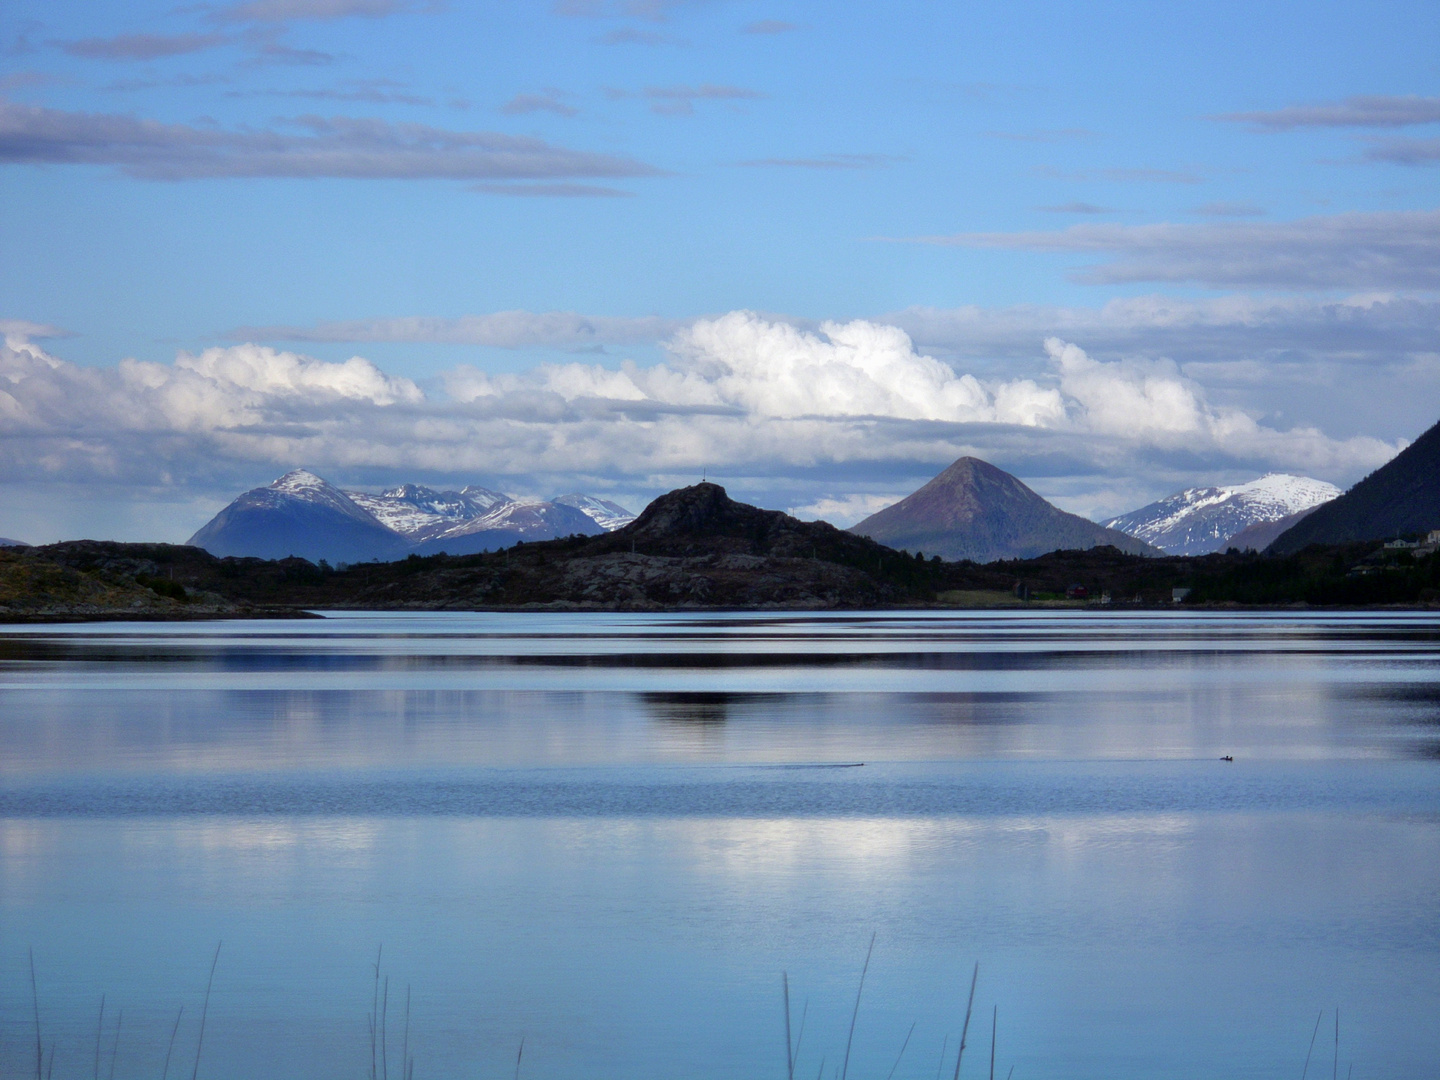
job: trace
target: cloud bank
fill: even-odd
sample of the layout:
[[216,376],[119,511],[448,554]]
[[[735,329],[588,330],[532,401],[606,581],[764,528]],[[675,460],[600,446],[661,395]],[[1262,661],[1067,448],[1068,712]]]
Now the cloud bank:
[[1203,388],[1167,360],[1098,361],[1078,345],[1055,337],[1045,341],[1042,377],[981,378],[920,351],[897,326],[861,320],[803,329],[744,311],[696,321],[672,333],[664,362],[648,365],[551,364],[510,376],[457,367],[432,394],[360,357],[334,363],[251,343],[180,354],[170,365],[130,360],[99,369],[70,364],[37,346],[18,323],[0,351],[0,467],[12,481],[220,487],[253,483],[300,462],[343,479],[361,474],[390,480],[423,476],[522,488],[579,478],[653,493],[701,472],[790,492],[784,503],[859,509],[875,503],[877,484],[897,494],[963,453],[974,453],[1027,475],[1079,478],[1092,488],[1178,467],[1262,471],[1270,467],[1350,480],[1390,458],[1399,447],[1373,438],[1334,439],[1311,427],[1276,430],[1240,410],[1210,403]]
[[1217,119],[1246,124],[1260,131],[1282,132],[1308,127],[1351,127],[1392,128],[1440,122],[1440,97],[1373,95],[1357,95],[1339,102],[1287,107],[1275,110],[1228,113]]
[[1344,213],[1280,223],[1172,224],[1080,224],[1061,231],[965,234],[918,238],[917,242],[960,247],[1109,255],[1113,259],[1077,272],[1076,279],[1089,284],[1120,284],[1142,282],[1196,283],[1214,287],[1253,287],[1308,290],[1342,288],[1440,289],[1440,210]]
[[378,119],[301,116],[265,131],[209,129],[118,115],[73,112],[0,101],[0,164],[63,164],[112,166],[133,177],[152,180],[182,180],[228,177],[509,180],[639,177],[656,175],[658,170],[634,158],[568,149],[538,139],[491,132],[454,131],[416,123],[393,123]]

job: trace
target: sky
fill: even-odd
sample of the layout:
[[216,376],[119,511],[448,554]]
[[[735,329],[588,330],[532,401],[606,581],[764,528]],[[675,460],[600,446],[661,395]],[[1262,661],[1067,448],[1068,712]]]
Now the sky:
[[1428,2],[818,4],[772,0],[241,0],[209,3],[6,0],[0,25],[0,535],[37,543],[77,537],[182,541],[235,495],[301,465],[345,487],[476,484],[524,496],[584,490],[638,508],[659,493],[708,476],[741,499],[847,525],[903,496],[965,453],[995,462],[1065,509],[1102,520],[1187,487],[1242,482],[1275,470],[1351,485],[1440,418],[1440,5]]

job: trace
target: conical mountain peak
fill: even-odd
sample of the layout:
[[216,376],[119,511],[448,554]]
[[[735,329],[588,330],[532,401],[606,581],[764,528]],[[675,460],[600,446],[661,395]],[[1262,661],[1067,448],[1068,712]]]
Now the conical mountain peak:
[[1056,508],[1014,476],[979,458],[961,457],[910,496],[855,525],[851,531],[899,549],[983,562],[1006,558],[1027,558],[1062,549],[1084,549],[1108,545],[1136,554],[1158,554],[1157,550],[1131,537]]

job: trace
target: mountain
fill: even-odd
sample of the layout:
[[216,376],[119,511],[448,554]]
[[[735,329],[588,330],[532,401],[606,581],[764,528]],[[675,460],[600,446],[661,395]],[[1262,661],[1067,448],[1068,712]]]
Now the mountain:
[[550,501],[556,504],[573,507],[590,516],[603,530],[612,531],[623,527],[635,520],[636,516],[617,503],[592,496],[577,493],[556,496]]
[[378,495],[356,491],[344,492],[350,499],[368,511],[383,524],[414,542],[419,543],[451,530],[459,524],[482,517],[498,506],[513,501],[509,496],[476,486],[468,486],[460,491],[438,491],[424,486],[407,483],[385,491]]
[[1005,558],[1028,558],[1061,549],[1087,549],[1108,544],[1131,554],[1159,555],[1150,544],[1054,507],[1013,476],[988,463],[972,457],[963,457],[908,497],[852,526],[851,532],[874,539],[893,548],[937,554],[945,558],[989,562]]
[[1391,538],[1440,528],[1440,423],[1435,424],[1389,462],[1376,470],[1342,495],[1301,520],[1276,539],[1269,550],[1280,555],[1295,552],[1313,543],[1325,544]]
[[375,493],[339,489],[309,471],[295,469],[269,486],[244,493],[192,537],[189,543],[217,554],[279,559],[292,554],[314,561],[324,559],[332,563],[398,559],[410,554],[464,554],[501,549],[520,541],[545,540],[578,534],[593,535],[628,524],[634,516],[616,503],[581,494],[562,496],[552,503],[519,499],[475,485],[444,491],[409,483]]
[[1275,521],[1256,523],[1231,536],[1226,543],[1226,550],[1232,547],[1243,552],[1247,551],[1264,552],[1273,541],[1295,524],[1315,511],[1319,507],[1310,507]]
[[254,489],[238,497],[191,537],[187,544],[200,547],[218,556],[241,555],[275,559],[293,555],[313,561],[354,562],[400,558],[409,550],[408,542],[337,488],[312,473],[299,468],[283,476],[267,487]]
[[0,537],[0,547],[28,547],[29,545],[21,541]]
[[442,553],[457,555],[494,551],[511,546],[520,541],[548,540],[577,534],[591,536],[607,532],[591,516],[572,506],[549,502],[508,501],[498,505],[488,513],[457,525],[417,544],[414,552],[423,555]]
[[1189,489],[1103,523],[1107,528],[1117,529],[1174,555],[1196,555],[1226,550],[1235,535],[1252,526],[1264,525],[1316,507],[1341,495],[1340,488],[1322,481],[1285,474],[1268,474],[1247,484]]

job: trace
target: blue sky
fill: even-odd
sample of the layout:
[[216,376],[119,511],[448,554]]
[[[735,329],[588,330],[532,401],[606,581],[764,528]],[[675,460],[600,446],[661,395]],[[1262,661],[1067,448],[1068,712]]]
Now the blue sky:
[[182,540],[232,495],[301,463],[342,484],[471,483],[532,495],[580,487],[636,504],[706,468],[740,496],[849,524],[968,452],[995,461],[1065,507],[1102,518],[1192,484],[1246,480],[1273,468],[1350,484],[1440,417],[1440,8],[1428,3],[842,5],[714,0],[565,0],[552,4],[331,0],[63,5],[12,0],[0,10],[0,393],[0,533],[37,541],[81,534]]

